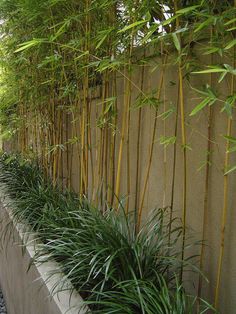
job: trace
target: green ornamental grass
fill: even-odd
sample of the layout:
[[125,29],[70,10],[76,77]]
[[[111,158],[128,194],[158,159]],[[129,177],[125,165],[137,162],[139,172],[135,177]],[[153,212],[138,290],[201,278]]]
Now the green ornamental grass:
[[[6,190],[13,201],[13,214],[16,221],[23,223],[32,230],[40,240],[35,257],[35,261],[42,262],[52,259],[58,261],[61,269],[55,269],[55,272],[63,272],[66,279],[70,279],[75,289],[81,294],[93,313],[146,313],[163,313],[168,314],[195,313],[197,298],[188,295],[178,278],[183,263],[181,259],[181,250],[178,249],[182,234],[182,230],[177,221],[172,221],[173,226],[171,235],[169,239],[169,223],[165,218],[165,210],[160,209],[153,212],[151,219],[143,226],[139,232],[135,232],[133,214],[126,215],[124,210],[116,211],[110,208],[103,213],[95,208],[85,199],[79,199],[76,194],[62,190],[59,186],[54,187],[51,181],[46,180],[37,163],[22,159],[20,156],[9,156],[3,153],[1,160],[0,181],[6,184]],[[204,313],[211,307],[201,300],[201,309],[199,313]],[[66,289],[65,281],[61,281],[55,289]],[[186,259],[183,266],[188,268],[191,263]]]

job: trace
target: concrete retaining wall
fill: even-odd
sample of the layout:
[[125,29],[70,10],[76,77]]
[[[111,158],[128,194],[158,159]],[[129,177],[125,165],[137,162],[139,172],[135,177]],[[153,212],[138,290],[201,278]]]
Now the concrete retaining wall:
[[[88,309],[82,307],[82,298],[75,292],[71,294],[69,291],[63,291],[53,295],[52,294],[55,284],[61,281],[63,277],[57,274],[52,276],[48,280],[50,272],[58,268],[58,264],[53,262],[46,263],[39,265],[32,264],[28,271],[28,268],[35,253],[36,240],[31,236],[29,237],[25,249],[21,245],[23,242],[23,226],[13,222],[10,208],[9,207],[9,200],[5,197],[3,192],[0,192],[0,237],[1,241],[0,252],[0,283],[7,306],[8,314],[81,314],[88,313]],[[70,285],[69,281],[67,284]]]

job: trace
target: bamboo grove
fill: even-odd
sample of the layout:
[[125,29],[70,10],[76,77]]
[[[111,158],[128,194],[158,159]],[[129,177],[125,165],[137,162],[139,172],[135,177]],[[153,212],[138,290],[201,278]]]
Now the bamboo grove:
[[[233,134],[233,121],[235,101],[235,57],[236,5],[234,1],[198,0],[172,0],[168,1],[148,0],[95,0],[0,0],[1,26],[1,89],[0,116],[4,141],[10,139],[14,150],[39,159],[45,175],[51,177],[54,183],[61,182],[64,188],[76,190],[81,196],[85,195],[103,211],[107,207],[113,207],[118,211],[123,206],[126,212],[135,210],[137,233],[147,212],[149,196],[157,200],[157,195],[149,195],[150,177],[156,165],[162,168],[163,200],[161,206],[169,208],[171,222],[175,213],[176,179],[181,187],[181,216],[183,225],[182,258],[185,254],[188,202],[191,185],[189,178],[189,156],[191,152],[191,140],[194,129],[190,124],[203,114],[207,117],[206,152],[201,170],[204,174],[203,215],[200,240],[206,241],[210,209],[209,197],[212,156],[216,140],[213,118],[216,114],[222,117],[225,150],[222,178],[224,186],[221,227],[217,227],[220,234],[218,244],[218,268],[214,296],[215,306],[218,307],[222,276],[228,203],[229,177],[236,167],[230,160],[235,150],[236,139]],[[205,271],[205,245],[201,244],[199,269]],[[185,89],[191,89],[195,95],[194,105],[190,108]],[[181,159],[181,178],[176,178],[178,157]],[[198,278],[198,297],[202,296],[202,279]],[[171,167],[166,163],[171,152]],[[175,96],[169,99],[169,88]],[[143,125],[149,116],[150,125]],[[196,84],[199,79],[202,84]]]

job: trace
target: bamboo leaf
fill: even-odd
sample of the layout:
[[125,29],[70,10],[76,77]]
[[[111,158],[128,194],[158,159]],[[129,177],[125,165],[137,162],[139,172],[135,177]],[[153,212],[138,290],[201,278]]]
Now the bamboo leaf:
[[193,11],[200,7],[202,5],[195,5],[193,6],[192,6],[178,10],[175,12],[178,14],[185,14]]
[[221,83],[227,74],[227,70],[226,72],[223,72],[220,76],[218,82],[219,83]]
[[65,33],[66,29],[68,28],[70,24],[70,20],[66,20],[58,30],[52,38],[51,40],[54,41],[61,35],[64,33]]
[[165,120],[174,113],[176,112],[176,109],[173,105],[171,108],[164,112],[159,115],[158,114],[158,118],[162,118],[162,120]]
[[160,139],[160,144],[165,146],[166,147],[171,144],[175,144],[176,142],[176,136],[162,136]]
[[236,18],[234,18],[230,20],[225,23],[224,25],[228,25],[232,24],[236,22]]
[[236,29],[236,26],[233,27],[226,30],[229,32],[232,31]]
[[223,174],[226,175],[227,175],[236,170],[236,165],[233,166],[228,170]]
[[177,33],[172,33],[172,36],[174,44],[178,52],[182,51],[181,50],[181,46],[177,35],[175,34]]
[[142,21],[137,21],[123,28],[122,30],[118,31],[118,33],[122,33],[134,28],[138,26],[140,26],[147,23],[149,21],[145,20],[140,20]]
[[101,38],[96,46],[96,49],[100,48],[100,47],[111,33],[114,29],[115,28],[110,28],[107,30],[103,31],[100,33],[102,37]]
[[144,43],[148,41],[152,35],[156,32],[160,25],[158,24],[152,24],[147,33],[143,38],[141,42]]
[[227,140],[232,143],[236,143],[236,138],[234,137],[225,135],[224,138]]
[[223,107],[221,110],[221,112],[222,112],[226,111],[227,115],[231,118],[232,118],[232,114],[234,105],[236,100],[236,96],[234,95],[232,96],[227,97],[227,98]]
[[206,92],[211,100],[216,99],[217,98],[216,94],[212,88],[207,84],[206,83],[206,88],[205,86]]
[[209,105],[210,101],[211,103],[211,98],[208,97],[206,98],[199,104],[194,108],[190,114],[190,116],[193,116],[197,114],[197,113],[208,105]]
[[225,68],[217,67],[209,67],[211,68],[204,70],[191,72],[194,74],[204,74],[217,73],[221,73],[226,72],[227,74],[227,70]]
[[45,41],[45,39],[41,39],[37,38],[38,39],[33,39],[29,41],[23,43],[19,45],[19,48],[15,50],[15,53],[30,49],[30,48],[38,46],[40,44]]
[[232,67],[232,66],[228,64],[224,64],[225,69],[231,74],[234,75],[236,75],[236,69]]
[[203,54],[203,55],[207,55],[221,51],[220,50],[220,48],[218,47],[211,47],[207,48],[207,49]]
[[160,24],[163,26],[169,25],[169,24],[175,20],[177,20],[175,19],[179,17],[179,15],[177,14],[169,18]]
[[198,88],[191,87],[192,89],[193,90],[200,94],[201,95],[205,97],[205,96],[208,97],[209,97],[209,93],[207,89],[207,85],[206,88],[204,86],[204,90],[196,89]]
[[194,31],[194,33],[196,33],[200,31],[204,28],[208,26],[213,23],[213,19],[214,18],[210,17],[208,19],[198,25],[198,26]]
[[223,49],[227,50],[235,46],[236,44],[236,39],[235,39],[231,41],[226,45],[227,46]]
[[229,102],[226,101],[225,104],[221,110],[221,112],[224,112],[224,110],[231,119],[232,117],[232,107],[229,103]]

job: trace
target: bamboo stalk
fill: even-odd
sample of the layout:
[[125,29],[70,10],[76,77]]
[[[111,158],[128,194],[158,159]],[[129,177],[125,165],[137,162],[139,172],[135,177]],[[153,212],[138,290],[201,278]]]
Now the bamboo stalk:
[[[174,144],[173,159],[172,172],[171,189],[171,193],[170,210],[169,223],[168,238],[168,242],[170,248],[171,235],[173,218],[174,204],[175,187],[176,173],[176,168],[177,150],[177,145],[176,140]],[[176,110],[176,115],[174,127],[174,135],[177,140],[178,128],[178,124],[179,106],[179,83],[178,85],[178,94]]]
[[[202,240],[203,242],[201,246],[200,257],[199,268],[202,273],[203,270],[205,254],[205,244],[208,218],[209,202],[208,198],[209,194],[210,173],[211,155],[210,156],[211,152],[212,145],[211,141],[212,135],[212,131],[213,107],[209,105],[208,110],[208,117],[207,138],[208,138],[207,143],[207,155],[206,160],[205,177],[204,198],[203,216],[202,235]],[[198,300],[200,300],[202,292],[202,276],[203,275],[199,274],[198,283]],[[213,80],[213,76],[211,72],[210,77],[210,86],[212,86]],[[212,27],[211,30],[211,40],[212,42],[213,31]],[[213,64],[213,55],[211,55],[211,64]]]
[[[218,307],[219,299],[219,295],[221,282],[222,272],[223,259],[224,255],[225,241],[225,233],[227,221],[228,205],[229,180],[229,174],[225,174],[224,177],[224,188],[223,197],[224,195],[223,206],[221,224],[221,237],[220,250],[218,262],[217,280],[216,282],[215,297],[214,304],[216,309]],[[227,141],[226,148],[224,166],[224,170],[225,172],[228,168],[229,164],[229,151],[230,145],[229,141]],[[232,119],[233,118],[229,117],[227,123],[227,136],[231,136],[232,130]],[[231,82],[231,96],[234,92],[234,90],[235,82],[234,75],[232,75]],[[235,60],[234,63],[236,63]]]
[[[229,186],[228,179],[228,175],[224,175],[224,194],[223,209],[222,214],[221,233],[221,237],[220,252],[218,262],[218,266],[217,277],[215,293],[215,299],[214,304],[216,308],[217,308],[219,300],[219,293],[221,280],[222,270],[222,265],[224,253],[225,239],[225,232],[227,219],[228,205],[228,192]],[[227,169],[229,164],[229,151],[228,153],[229,146],[229,142],[227,142],[226,149],[224,168],[225,169]],[[232,119],[229,118],[227,124],[227,135],[229,136],[231,135],[232,125]]]
[[[181,124],[182,148],[183,148],[183,197],[182,218],[183,231],[182,242],[182,263],[184,260],[185,249],[186,233],[186,225],[187,203],[187,163],[186,142],[186,138],[185,117],[185,104],[184,100],[183,83],[182,62],[182,59],[181,52],[180,50],[179,55],[178,69],[179,83],[179,90],[180,102]],[[176,13],[178,10],[178,5],[177,0],[174,0],[174,7]],[[176,28],[179,29],[180,25],[179,19],[177,15],[176,22]],[[182,282],[183,272],[183,266],[181,268],[180,275],[180,279]],[[181,48],[181,42],[180,37],[178,34],[178,38]]]
[[[100,130],[99,152],[98,159],[98,166],[97,185],[97,192],[96,190],[97,196],[97,206],[99,203],[100,200],[100,206],[102,206],[102,200],[104,180],[103,179],[104,167],[103,169],[104,163],[104,138],[105,138],[104,133],[105,133],[103,125],[102,126]],[[107,78],[106,79],[107,73],[105,73],[102,86],[102,102],[101,100],[102,106],[102,110],[99,112],[103,120],[104,116],[105,108],[105,103],[107,92],[106,90],[107,86],[106,82]]]
[[[100,131],[98,127],[96,127],[95,140],[96,145],[95,146],[95,167],[94,171],[95,173],[95,177],[93,191],[92,201],[96,203],[97,201],[98,181],[99,182],[98,176],[99,174],[99,158],[100,156],[99,151],[100,145],[98,145],[98,139],[100,138],[99,135],[100,135],[99,132]],[[95,124],[98,119],[99,116],[98,107],[97,105],[95,108]]]
[[110,199],[110,205],[112,208],[114,200],[115,179],[115,175],[116,147],[117,127],[117,87],[116,72],[113,73],[112,88],[113,92],[112,93],[113,97],[115,97],[115,101],[114,108],[115,113],[112,120],[114,131],[113,129],[114,134],[111,134],[112,142],[111,152],[110,159],[110,190],[109,188],[110,194],[109,192],[110,197],[108,197],[108,202]]
[[[182,250],[182,262],[184,259],[185,242],[186,238],[186,223],[187,203],[186,205],[187,199],[187,164],[186,143],[186,139],[185,118],[184,102],[183,85],[183,78],[181,64],[179,64],[179,78],[180,86],[179,84],[180,92],[180,101],[181,121],[182,138],[183,154],[183,210],[182,215],[183,229]],[[183,268],[181,268],[181,278],[182,280],[182,276]]]
[[93,154],[92,143],[91,120],[91,103],[89,104],[88,121],[88,143],[87,143],[89,151],[90,160],[91,176],[91,190],[93,190],[94,184],[94,171]]
[[[105,136],[105,163],[104,168],[105,166],[104,181],[104,185],[105,187],[104,198],[106,204],[108,200],[109,180],[110,176],[109,173],[110,169],[109,165],[110,159],[111,154],[112,144],[110,141],[109,130],[110,126],[109,125],[111,117],[112,111],[111,113],[110,111],[106,113]],[[107,77],[106,86],[107,84],[106,91],[106,98],[110,97],[109,96],[111,85],[109,73],[107,73]]]
[[[135,217],[136,222],[137,224],[138,205],[139,199],[140,179],[140,151],[141,137],[141,133],[142,111],[143,113],[142,107],[140,107],[138,113],[138,131],[136,148],[137,152],[136,167],[136,176],[135,183],[136,181],[135,188],[135,207],[134,207],[136,212]],[[143,91],[144,87],[144,80],[145,68],[142,64],[140,89]],[[146,55],[146,51],[144,51],[144,59]]]
[[[73,177],[73,163],[75,151],[77,153],[78,157],[78,164],[81,165],[81,152],[79,142],[80,141],[79,136],[81,134],[80,130],[81,130],[80,126],[81,118],[81,110],[80,106],[81,102],[81,98],[80,91],[77,91],[75,98],[73,99],[69,96],[71,111],[71,136],[72,140],[70,152],[69,173],[69,184],[71,188],[72,186],[73,180],[72,175]],[[73,66],[76,77],[78,80],[78,70],[77,66],[76,61],[74,61]],[[81,169],[82,168],[78,167],[79,171],[78,176],[79,176],[79,180],[78,180],[80,183],[81,173]],[[68,79],[65,70],[64,71],[64,76],[66,81],[68,81]],[[76,141],[74,142],[75,138],[76,136]],[[74,148],[75,145],[75,150]]]
[[[128,109],[127,126],[127,139],[126,143],[127,153],[126,159],[127,157],[127,195],[126,208],[126,212],[128,215],[130,198],[131,190],[131,179],[130,170],[131,172],[130,165],[130,127],[131,119],[130,114],[131,96],[131,85],[129,80],[127,90],[127,100],[125,100],[129,103],[127,105]],[[131,68],[131,61],[132,49],[131,47],[129,62],[129,76],[131,81],[131,72],[130,74]]]
[[116,198],[119,199],[120,190],[121,172],[122,159],[123,151],[124,144],[125,138],[126,125],[128,112],[128,102],[125,101],[124,104],[122,120],[122,125],[120,142],[119,147],[118,159],[117,168],[116,178],[115,193]]
[[[127,153],[126,157],[127,187],[127,192],[126,213],[128,213],[131,188],[130,164],[130,107],[131,103],[132,81],[131,75],[132,61],[132,57],[134,45],[135,35],[134,30],[132,30],[130,40],[128,55],[128,63],[126,71],[124,71],[124,87],[125,91],[124,96],[124,109],[122,121],[122,127],[118,159],[117,172],[116,189],[115,193],[118,201],[119,201],[120,188],[121,170],[122,158],[123,150],[125,139],[125,134],[126,132],[126,143]],[[135,17],[132,13],[131,23],[135,23]],[[134,1],[134,12],[137,5],[137,1]]]
[[[58,101],[57,99],[58,105],[56,109],[56,117],[57,115],[56,122],[56,146],[55,153],[57,161],[56,168],[56,179],[57,183],[59,182],[61,169],[61,137],[62,121],[62,117],[60,105],[63,105],[62,100],[58,99]],[[62,74],[60,80],[60,84],[61,88],[59,89],[63,88],[64,83],[63,76]]]
[[124,81],[125,90],[124,97],[124,105],[122,121],[122,126],[119,150],[117,168],[117,174],[115,194],[117,198],[118,201],[119,199],[121,179],[121,174],[122,158],[125,140],[126,132],[127,134],[127,138],[126,142],[127,146],[127,186],[128,198],[126,206],[126,212],[128,209],[129,204],[130,182],[130,161],[129,142],[130,126],[129,128],[130,118],[130,114],[129,109],[130,111],[131,93],[131,80],[130,76],[131,66],[131,59],[133,48],[133,42],[134,38],[133,37],[133,32],[132,34],[131,43],[129,51],[129,56],[128,69],[125,70]]
[[69,115],[67,111],[66,116],[66,135],[65,133],[66,141],[66,187],[69,191],[71,189],[70,172],[70,165],[71,167],[69,156],[70,158],[69,143],[68,144],[69,136]]
[[[167,179],[167,149],[166,145],[164,145],[163,160],[163,199],[162,208],[165,208],[166,206],[166,197]],[[163,104],[164,112],[166,112],[166,94],[165,77],[163,80]],[[164,137],[166,137],[166,119],[165,118],[163,123],[164,125]]]

